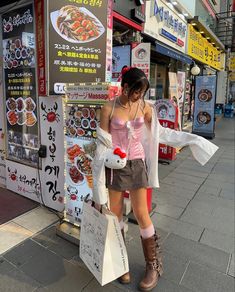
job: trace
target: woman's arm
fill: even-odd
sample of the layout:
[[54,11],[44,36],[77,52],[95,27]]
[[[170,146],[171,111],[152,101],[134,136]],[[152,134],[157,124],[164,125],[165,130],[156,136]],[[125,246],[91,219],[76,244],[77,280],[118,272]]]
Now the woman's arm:
[[101,127],[104,131],[109,132],[109,127],[110,117],[112,109],[112,105],[109,103],[108,103],[104,105],[101,110],[100,123],[100,129]]
[[145,102],[144,115],[145,122],[146,126],[150,129],[151,128],[152,114],[152,109],[149,103]]

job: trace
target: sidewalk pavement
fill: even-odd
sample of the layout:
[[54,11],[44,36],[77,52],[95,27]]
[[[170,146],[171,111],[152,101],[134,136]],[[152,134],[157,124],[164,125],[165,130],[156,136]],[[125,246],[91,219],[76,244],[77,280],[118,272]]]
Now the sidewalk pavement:
[[[222,119],[216,126],[216,137],[212,142],[221,147],[206,166],[202,167],[192,158],[189,149],[184,149],[177,155],[177,159],[169,165],[160,165],[160,190],[155,190],[153,196],[153,202],[158,203],[152,219],[161,237],[163,251],[164,273],[157,286],[153,291],[163,292],[234,292],[234,150],[234,132],[234,119]],[[33,291],[47,292],[110,291],[137,291],[138,283],[144,272],[144,262],[139,235],[138,226],[130,223],[127,238],[127,243],[132,281],[131,285],[121,285],[116,281],[103,287],[100,286],[78,257],[78,247],[57,236],[55,232],[55,225],[56,217],[52,214],[47,214],[45,210],[37,209],[29,213],[21,216],[9,223],[0,226],[0,275],[0,292],[29,292]],[[17,246],[12,248],[13,244],[9,242],[8,248],[6,240],[1,252],[2,241],[10,234],[18,239]],[[52,225],[39,232],[47,222]],[[42,216],[43,211],[47,216]]]

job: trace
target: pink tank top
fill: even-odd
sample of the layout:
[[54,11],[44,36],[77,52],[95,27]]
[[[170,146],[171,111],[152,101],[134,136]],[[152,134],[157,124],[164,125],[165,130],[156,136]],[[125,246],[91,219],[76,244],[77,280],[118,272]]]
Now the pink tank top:
[[[141,138],[143,133],[144,117],[140,117],[135,119],[136,120],[129,121],[127,122],[115,117],[112,117],[110,121],[110,134],[112,135],[112,139],[113,145],[114,148],[119,147],[127,153],[127,159],[129,160],[140,159],[144,159],[145,157],[144,149],[141,143]],[[128,149],[128,145],[129,147],[129,152]],[[132,130],[129,129],[131,128]]]

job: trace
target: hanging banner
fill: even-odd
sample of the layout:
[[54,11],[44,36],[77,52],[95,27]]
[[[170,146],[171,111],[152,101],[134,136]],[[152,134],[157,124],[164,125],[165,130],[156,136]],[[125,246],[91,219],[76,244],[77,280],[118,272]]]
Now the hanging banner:
[[93,1],[88,1],[84,0],[78,1],[66,0],[48,1],[48,13],[49,33],[48,42],[49,56],[49,94],[62,94],[66,92],[64,87],[66,83],[81,82],[107,82],[111,81],[112,53],[112,18],[111,14],[112,10],[112,4],[111,0]]
[[38,95],[41,96],[46,96],[47,94],[46,81],[46,61],[45,40],[45,19],[44,12],[45,14],[44,0],[35,0],[35,8],[36,30],[36,35],[37,57],[37,69],[38,91]]
[[190,24],[188,26],[188,52],[187,50],[188,55],[199,61],[212,67],[218,70],[224,70],[225,62],[225,54],[222,53],[216,48],[204,37]]
[[199,135],[211,138],[215,137],[214,136],[214,113],[216,94],[216,84],[217,80],[216,76],[196,76],[195,99],[194,110],[193,129],[193,133],[199,134]]
[[183,112],[184,108],[183,108],[185,96],[185,72],[181,71],[177,71],[177,83],[178,91],[178,95],[179,109],[181,118],[183,116]]
[[149,43],[140,43],[138,44],[134,43],[132,44],[131,59],[131,65],[132,67],[136,67],[142,70],[146,75],[149,80],[150,76],[150,56],[151,44]]
[[179,110],[179,98],[178,93],[179,93],[178,89],[178,85],[177,74],[173,72],[169,72],[168,74],[169,78],[169,98],[173,103],[176,107],[178,122],[178,127],[181,131],[181,116]]
[[6,13],[2,15],[3,58],[5,95],[6,97],[6,135],[8,148],[7,149],[7,158],[36,167],[38,164],[38,126],[37,109],[36,90],[35,53],[35,45],[34,22],[33,6],[31,4]]
[[57,210],[62,211],[64,207],[64,149],[63,116],[62,97],[51,97],[50,98],[46,97],[40,97],[39,101],[40,115],[41,140],[41,144],[46,146],[47,150],[47,154],[45,158],[42,159],[42,163],[41,180],[43,184],[42,188],[43,200],[45,205]]

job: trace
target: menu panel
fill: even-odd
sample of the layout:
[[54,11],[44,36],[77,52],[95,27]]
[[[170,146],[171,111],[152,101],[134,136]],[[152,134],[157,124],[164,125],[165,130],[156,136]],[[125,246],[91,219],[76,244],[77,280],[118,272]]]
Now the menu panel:
[[36,94],[35,63],[35,43],[34,24],[33,5],[30,4],[21,8],[5,13],[2,17],[3,56],[4,78],[4,83],[6,107],[7,150],[7,158],[13,160],[20,161],[23,163],[37,166],[38,160],[37,150],[38,146],[38,126]]

